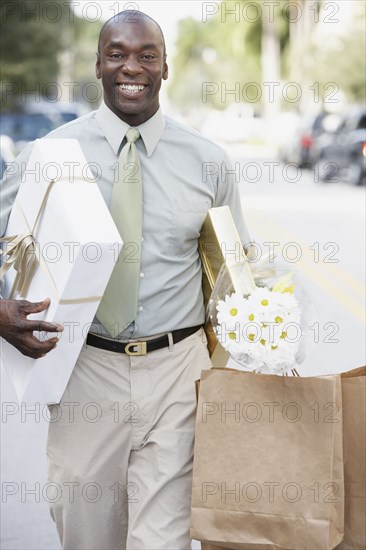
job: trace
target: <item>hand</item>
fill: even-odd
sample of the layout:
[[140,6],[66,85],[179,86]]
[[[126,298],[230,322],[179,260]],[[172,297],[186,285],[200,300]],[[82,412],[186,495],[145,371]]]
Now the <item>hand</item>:
[[49,307],[50,299],[48,298],[41,302],[33,303],[26,300],[12,300],[0,299],[0,336],[2,337],[15,347],[23,354],[35,359],[45,356],[50,351],[55,348],[59,339],[57,336],[44,341],[41,341],[33,335],[33,331],[62,332],[64,326],[53,323],[37,320],[28,320],[27,315],[40,312],[45,310]]

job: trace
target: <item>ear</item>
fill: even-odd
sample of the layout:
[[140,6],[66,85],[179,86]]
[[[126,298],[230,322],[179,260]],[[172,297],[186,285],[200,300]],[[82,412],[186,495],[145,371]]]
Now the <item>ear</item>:
[[164,79],[162,80],[167,80],[168,78],[168,66],[166,62],[164,62],[162,78]]
[[97,55],[97,59],[95,68],[97,80],[101,78],[100,63],[100,57],[98,52]]

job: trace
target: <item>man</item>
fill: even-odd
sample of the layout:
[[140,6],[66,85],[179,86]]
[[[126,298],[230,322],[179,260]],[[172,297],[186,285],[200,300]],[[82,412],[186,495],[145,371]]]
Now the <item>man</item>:
[[[137,310],[134,319],[123,326],[101,321],[100,307],[60,404],[51,408],[55,421],[50,424],[47,450],[49,465],[49,481],[62,488],[62,495],[50,506],[64,549],[186,549],[190,547],[189,526],[191,481],[195,411],[194,381],[199,378],[201,370],[211,366],[202,327],[204,316],[198,243],[199,232],[209,208],[229,204],[244,242],[249,242],[241,215],[240,202],[223,150],[199,134],[163,115],[159,106],[159,93],[162,81],[168,77],[164,39],[159,25],[142,12],[124,11],[108,21],[102,28],[97,53],[96,74],[103,82],[104,104],[97,110],[52,132],[47,138],[78,138],[88,162],[98,162],[100,169],[98,184],[107,204],[111,206],[116,166],[129,127],[138,128],[140,137],[135,143],[141,167],[143,187],[141,252]],[[60,331],[62,327],[26,320],[29,313],[46,309],[49,301],[36,304],[3,300],[1,322],[3,336],[25,354],[36,358],[53,350],[57,337],[39,344],[31,332],[36,329]],[[8,214],[19,184],[19,177],[5,180],[3,211]],[[27,162],[31,149],[30,145],[20,156],[18,162]],[[130,344],[135,341],[142,354],[129,354]],[[217,170],[205,171],[206,166],[216,166]],[[96,415],[91,414],[90,406],[95,407]]]

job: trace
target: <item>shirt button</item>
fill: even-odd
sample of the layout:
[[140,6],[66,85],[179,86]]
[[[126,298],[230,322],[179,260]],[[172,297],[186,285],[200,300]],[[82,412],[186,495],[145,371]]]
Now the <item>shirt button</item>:
[[143,307],[141,306],[139,306],[138,309],[139,312],[142,312],[143,311]]
[[140,274],[140,278],[143,278],[144,277],[144,273],[141,272]]
[[141,240],[142,243],[144,241],[144,237],[142,237]]

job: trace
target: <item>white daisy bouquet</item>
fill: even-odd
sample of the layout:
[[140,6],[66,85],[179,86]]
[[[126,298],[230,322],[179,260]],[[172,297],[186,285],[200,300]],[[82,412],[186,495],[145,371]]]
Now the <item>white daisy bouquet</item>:
[[273,264],[257,266],[252,269],[256,286],[250,293],[245,295],[241,292],[235,291],[227,266],[224,263],[214,287],[209,305],[209,312],[214,330],[219,341],[231,356],[243,369],[266,374],[285,374],[291,370],[296,374],[296,367],[301,360],[303,332],[301,327],[302,317],[297,296],[295,278],[292,273],[274,268]]

